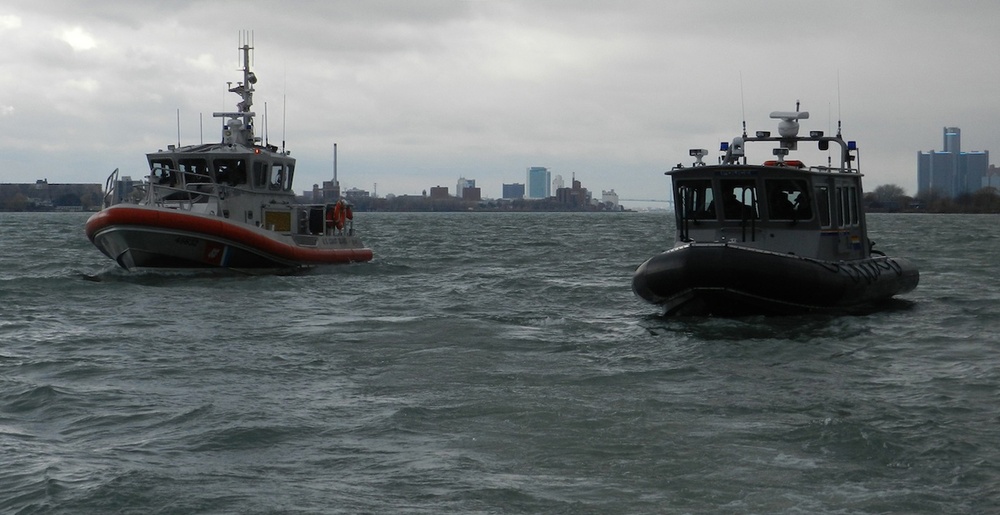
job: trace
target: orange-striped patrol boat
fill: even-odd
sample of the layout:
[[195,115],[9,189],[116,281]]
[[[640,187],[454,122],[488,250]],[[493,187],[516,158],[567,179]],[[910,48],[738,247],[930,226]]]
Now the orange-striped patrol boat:
[[257,78],[250,68],[251,45],[241,45],[243,80],[228,89],[241,97],[236,111],[212,113],[224,121],[220,143],[174,146],[148,154],[149,174],[137,182],[114,171],[106,181],[103,209],[89,218],[84,229],[91,242],[103,253],[127,270],[156,269],[229,269],[248,272],[300,268],[321,265],[371,261],[373,254],[354,232],[352,207],[344,199],[316,204],[297,204],[292,187],[296,161],[287,151],[263,142],[254,133],[253,93]]

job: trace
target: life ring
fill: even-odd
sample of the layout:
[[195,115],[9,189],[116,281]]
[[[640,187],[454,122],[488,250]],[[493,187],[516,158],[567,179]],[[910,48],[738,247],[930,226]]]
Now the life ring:
[[806,168],[803,162],[799,160],[788,160],[782,161],[772,160],[768,160],[763,163],[763,166],[781,166],[799,168]]
[[342,201],[338,201],[332,208],[328,208],[326,215],[326,223],[328,228],[333,228],[337,230],[343,230],[350,208]]

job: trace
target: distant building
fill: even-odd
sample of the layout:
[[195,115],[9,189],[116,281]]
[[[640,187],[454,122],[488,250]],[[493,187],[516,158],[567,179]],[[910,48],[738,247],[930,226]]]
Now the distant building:
[[448,199],[449,195],[447,187],[435,186],[430,189],[430,199]]
[[574,178],[572,181],[572,188],[559,188],[556,192],[556,200],[560,203],[572,208],[582,208],[589,205],[590,201],[590,195],[587,189],[582,187],[581,183]]
[[462,200],[471,201],[478,201],[482,200],[481,195],[481,189],[477,187],[466,187],[462,189]]
[[462,177],[457,181],[456,192],[456,197],[461,198],[465,198],[464,190],[468,188],[474,188],[476,187],[474,179],[467,179]]
[[[6,183],[0,184],[0,211],[64,211],[95,210],[101,207],[103,200],[102,184],[65,184],[49,183],[45,178],[32,183]],[[129,178],[125,177],[120,180],[127,180],[131,183]]]
[[511,184],[502,184],[502,199],[523,199],[525,194],[525,184],[517,183]]
[[551,191],[557,191],[560,189],[565,187],[565,183],[561,175],[556,175],[552,182],[552,187]]
[[341,196],[340,186],[338,181],[322,181],[322,187],[316,184],[314,184],[311,192],[312,202],[336,202]]
[[543,167],[530,167],[527,171],[527,197],[531,199],[543,199],[551,196],[551,174],[547,168]]
[[602,190],[602,197],[601,202],[609,207],[614,210],[619,210],[619,197],[613,188],[611,191]]
[[331,181],[322,181],[322,188],[314,183],[312,193],[312,202],[318,202],[331,203],[335,202],[341,198],[341,189],[337,175],[337,144],[335,143],[333,147],[333,176]]
[[369,191],[356,188],[351,188],[343,192],[345,198],[353,202],[369,199],[371,196]]
[[918,195],[928,194],[934,192],[947,197],[951,197],[974,192],[984,187],[989,175],[989,151],[961,152],[961,130],[957,127],[944,127],[944,151],[918,152]]

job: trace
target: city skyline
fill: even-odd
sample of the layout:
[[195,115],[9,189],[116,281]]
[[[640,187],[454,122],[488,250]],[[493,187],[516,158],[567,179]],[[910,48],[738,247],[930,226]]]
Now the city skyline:
[[[39,2],[13,0],[0,8],[0,41],[6,49],[0,85],[0,182],[23,182],[45,177],[53,182],[101,182],[115,168],[134,176],[145,172],[145,154],[170,145],[217,141],[221,130],[211,112],[231,110],[236,100],[225,84],[236,80],[238,30],[252,29],[259,135],[297,157],[296,191],[331,180],[334,142],[339,143],[339,183],[386,193],[415,194],[432,184],[475,176],[484,197],[500,197],[502,184],[520,180],[521,170],[540,163],[567,179],[575,172],[596,191],[613,188],[624,198],[667,198],[670,186],[661,173],[687,158],[689,148],[712,148],[743,130],[773,130],[767,113],[800,105],[812,115],[802,128],[832,132],[842,122],[845,137],[858,142],[867,189],[893,183],[916,195],[915,151],[937,146],[939,126],[963,127],[968,149],[985,150],[1000,148],[1000,98],[992,91],[1000,68],[992,51],[1000,41],[991,23],[1000,13],[996,2],[841,2],[833,9],[827,4],[772,0],[671,5],[659,2],[565,4],[561,3],[440,1],[429,3],[378,0],[361,4],[303,1],[280,11],[261,1],[195,3],[115,2],[87,5],[67,1]],[[235,11],[248,14],[237,29],[224,26]],[[781,20],[794,20],[794,31],[777,28]]]
[[928,195],[933,194],[949,197],[974,193],[988,184],[990,171],[989,151],[963,151],[961,147],[961,127],[943,127],[943,150],[919,151],[918,156],[917,176],[918,180],[918,195]]

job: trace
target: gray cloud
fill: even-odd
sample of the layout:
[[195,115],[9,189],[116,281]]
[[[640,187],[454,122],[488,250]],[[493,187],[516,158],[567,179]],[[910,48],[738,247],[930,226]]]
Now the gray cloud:
[[[333,142],[339,143],[342,183],[368,189],[377,182],[379,193],[417,193],[436,184],[451,186],[459,176],[475,178],[487,196],[498,196],[502,182],[523,182],[525,167],[542,164],[567,178],[574,173],[590,190],[615,189],[624,197],[666,196],[667,186],[660,172],[687,158],[687,148],[712,148],[738,133],[744,112],[750,129],[772,129],[767,112],[791,109],[797,99],[813,114],[807,127],[829,130],[842,118],[846,137],[859,140],[868,187],[895,182],[914,194],[916,151],[941,147],[941,126],[960,125],[965,149],[998,149],[995,48],[1000,39],[991,26],[1000,10],[995,2],[764,2],[706,2],[675,5],[664,2],[500,2],[471,1],[285,2],[242,1],[77,3],[16,1],[0,9],[0,114],[0,181],[23,182],[42,177],[61,182],[100,182],[113,167],[141,175],[145,153],[176,142],[178,109],[182,143],[219,139],[219,126],[209,113],[232,108],[236,96],[225,92],[226,82],[238,80],[237,47],[240,29],[253,29],[258,87],[255,110],[267,113],[267,136],[272,144],[283,140],[299,161],[297,189],[305,189],[330,175]],[[92,38],[92,48],[74,47],[64,35]]]

